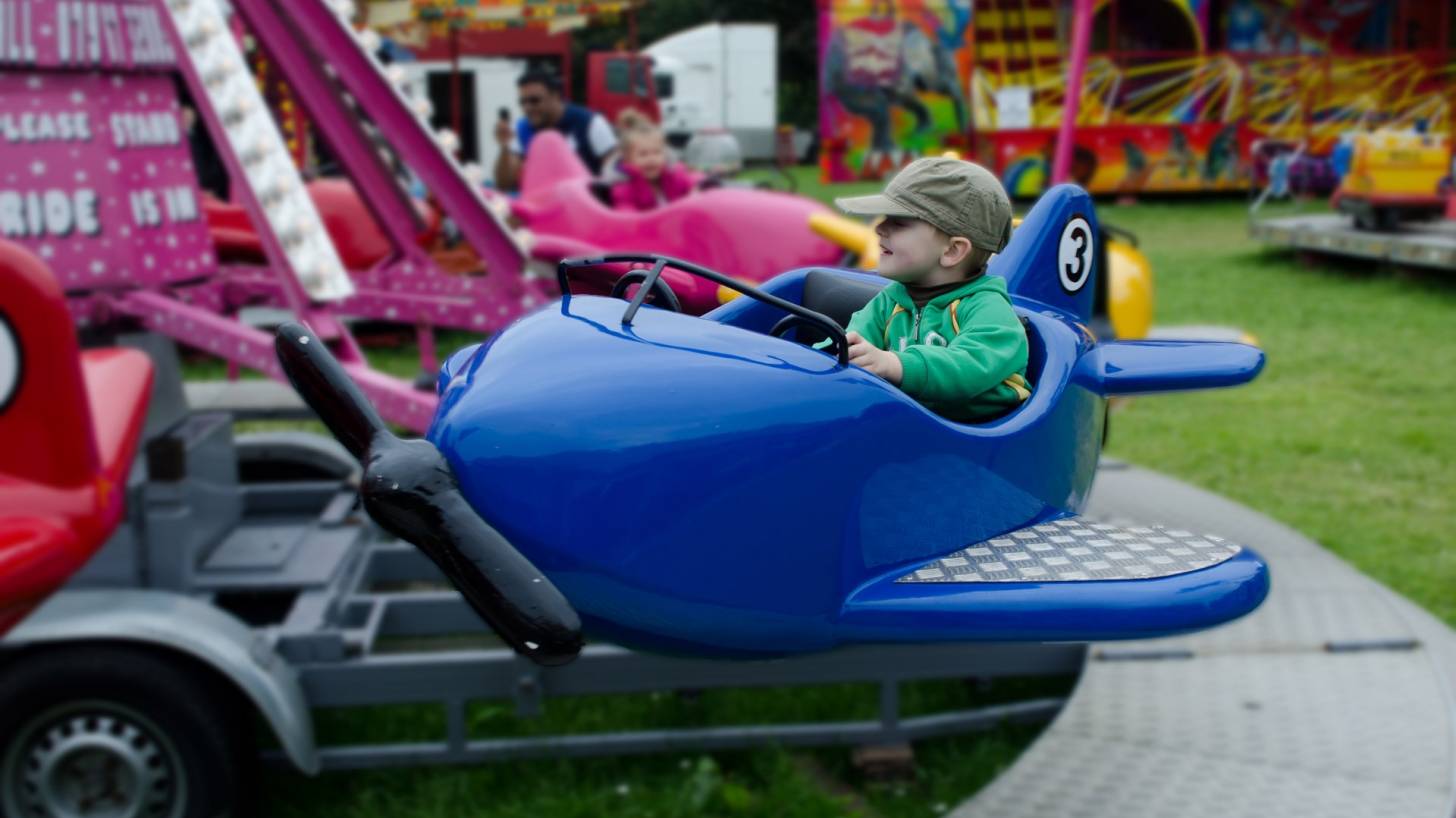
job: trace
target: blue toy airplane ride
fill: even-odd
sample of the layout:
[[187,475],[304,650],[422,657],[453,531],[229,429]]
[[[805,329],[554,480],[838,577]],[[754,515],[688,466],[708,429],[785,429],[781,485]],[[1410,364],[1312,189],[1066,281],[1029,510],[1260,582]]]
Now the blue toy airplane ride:
[[[581,647],[581,630],[646,649],[720,656],[758,656],[822,650],[842,643],[988,640],[1083,641],[1146,637],[1207,628],[1257,608],[1269,589],[1267,569],[1254,552],[1213,537],[1155,528],[1122,528],[1079,518],[1096,470],[1108,396],[1232,386],[1254,378],[1264,363],[1260,349],[1230,342],[1098,342],[1085,327],[1092,304],[1097,221],[1086,192],[1064,184],[1044,195],[990,269],[1005,278],[1030,337],[1032,397],[1005,417],[973,426],[946,421],[873,374],[847,364],[843,323],[885,283],[874,276],[824,269],[791,271],[755,288],[684,262],[646,255],[562,262],[563,299],[449,359],[439,376],[440,407],[425,440],[402,441],[391,434],[315,336],[297,323],[279,329],[278,352],[297,389],[364,466],[363,503],[379,524],[428,553],[498,634],[522,654],[545,665],[570,661]],[[678,314],[659,274],[666,265],[705,277],[745,294],[701,318]],[[631,300],[568,294],[570,269],[627,260],[653,263],[626,280],[641,283]],[[825,352],[807,345],[827,336]]]

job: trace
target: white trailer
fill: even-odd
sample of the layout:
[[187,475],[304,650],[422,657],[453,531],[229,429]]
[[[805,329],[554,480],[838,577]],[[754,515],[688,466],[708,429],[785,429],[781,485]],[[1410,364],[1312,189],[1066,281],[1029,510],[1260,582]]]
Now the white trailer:
[[680,145],[693,135],[703,131],[727,130],[737,139],[745,159],[771,159],[774,155],[777,114],[777,29],[774,24],[746,23],[711,23],[673,34],[646,47],[642,52],[652,57],[663,126],[672,142]]
[[458,133],[461,162],[477,163],[488,169],[493,167],[500,148],[494,137],[494,128],[501,109],[507,110],[510,121],[515,122],[520,116],[516,83],[527,67],[527,60],[518,58],[469,56],[458,59],[459,80],[452,79],[453,67],[451,61],[410,61],[396,63],[413,98],[430,100],[432,112],[429,118],[434,128],[453,128],[451,82],[460,82],[460,127]]

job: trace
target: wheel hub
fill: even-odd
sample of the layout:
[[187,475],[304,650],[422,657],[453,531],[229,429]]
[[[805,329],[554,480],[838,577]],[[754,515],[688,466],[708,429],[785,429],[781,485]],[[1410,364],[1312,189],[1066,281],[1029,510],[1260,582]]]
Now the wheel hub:
[[11,781],[20,785],[14,794],[20,816],[30,818],[170,818],[180,802],[176,752],[158,740],[158,732],[143,717],[108,705],[78,706],[34,720],[17,747]]

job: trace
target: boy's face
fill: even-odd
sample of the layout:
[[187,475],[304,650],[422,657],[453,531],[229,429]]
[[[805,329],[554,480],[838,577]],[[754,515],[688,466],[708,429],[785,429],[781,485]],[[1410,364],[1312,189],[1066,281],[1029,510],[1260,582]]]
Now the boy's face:
[[917,219],[887,215],[875,229],[880,241],[879,275],[901,283],[934,286],[962,278],[953,267],[947,268],[940,262],[951,240],[929,223]]

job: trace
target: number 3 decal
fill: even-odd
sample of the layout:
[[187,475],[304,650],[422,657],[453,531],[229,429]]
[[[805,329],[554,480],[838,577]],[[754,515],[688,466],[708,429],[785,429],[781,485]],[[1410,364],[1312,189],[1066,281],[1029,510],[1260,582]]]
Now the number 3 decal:
[[1061,285],[1068,294],[1075,294],[1085,285],[1090,276],[1093,256],[1092,237],[1092,229],[1086,219],[1080,216],[1074,216],[1065,225],[1061,235],[1058,258],[1058,272]]

